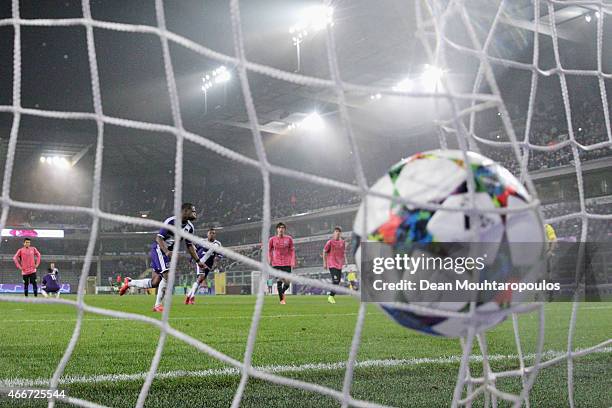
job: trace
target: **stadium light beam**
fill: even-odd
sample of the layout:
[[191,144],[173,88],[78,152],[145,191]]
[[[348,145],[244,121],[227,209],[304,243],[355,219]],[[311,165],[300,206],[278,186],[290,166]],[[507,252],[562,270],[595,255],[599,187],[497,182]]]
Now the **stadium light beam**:
[[318,5],[319,6],[314,6],[304,9],[301,14],[302,21],[308,22],[308,28],[312,30],[317,31],[324,29],[328,26],[327,25],[333,26],[333,7]]
[[289,32],[292,36],[293,45],[296,47],[297,61],[297,72],[301,71],[301,44],[310,33],[315,33],[329,26],[333,26],[333,7],[319,5],[306,8],[301,11],[298,22],[293,25],[289,28]]
[[306,8],[301,11],[299,17],[299,21],[289,28],[289,33],[292,34],[307,36],[309,31],[316,32],[326,28],[328,25],[333,27],[333,7],[319,5]]

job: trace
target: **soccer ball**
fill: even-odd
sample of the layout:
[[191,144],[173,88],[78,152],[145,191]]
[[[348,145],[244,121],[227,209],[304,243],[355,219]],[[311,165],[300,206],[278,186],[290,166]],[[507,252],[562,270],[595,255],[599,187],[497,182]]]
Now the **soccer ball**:
[[[507,208],[519,210],[507,214],[481,212],[471,217],[460,211],[431,210],[392,202],[386,198],[368,195],[367,203],[362,203],[356,215],[353,232],[355,262],[361,268],[362,242],[380,242],[385,244],[385,252],[394,256],[398,254],[411,254],[427,245],[463,245],[472,249],[477,246],[489,245],[489,273],[493,268],[496,281],[511,279],[506,272],[517,267],[524,268],[543,260],[545,248],[545,238],[542,218],[538,210],[529,206],[533,199],[521,183],[504,167],[477,153],[467,152],[472,172],[475,190],[474,203],[477,209]],[[469,208],[471,204],[467,181],[469,174],[463,153],[458,150],[434,150],[414,155],[397,163],[371,187],[371,191],[394,197],[401,197],[417,203],[435,203],[444,207]],[[383,310],[399,324],[421,332],[448,337],[466,336],[469,327],[473,327],[477,333],[494,326],[506,318],[508,309],[520,295],[506,292],[503,296],[482,298],[476,301],[476,315],[471,319],[430,315],[382,305]],[[400,291],[393,301],[428,307],[426,308],[457,312],[469,312],[469,301],[436,301],[421,299],[417,291]],[[438,281],[449,281],[456,278],[455,272],[436,271],[429,277]],[[528,249],[514,250],[511,243],[529,243]],[[475,219],[478,226],[470,228],[468,220]],[[509,250],[502,253],[499,245],[505,245]]]

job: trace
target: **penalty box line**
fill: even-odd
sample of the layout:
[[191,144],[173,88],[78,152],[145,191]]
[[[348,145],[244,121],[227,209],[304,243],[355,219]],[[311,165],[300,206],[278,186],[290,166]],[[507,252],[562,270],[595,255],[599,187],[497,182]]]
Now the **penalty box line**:
[[[355,367],[360,368],[405,367],[423,365],[447,365],[460,363],[462,356],[457,354],[452,356],[431,358],[390,359],[368,360],[356,362]],[[112,374],[81,376],[65,376],[60,379],[60,385],[97,383],[104,382],[139,381],[146,378],[147,372],[130,374]],[[300,365],[275,365],[256,367],[256,369],[270,373],[296,373],[312,371],[325,371],[342,370],[346,368],[346,361],[334,363],[316,363]],[[193,371],[179,370],[155,374],[155,379],[170,379],[186,377],[196,377],[203,378],[217,376],[238,376],[243,373],[237,368],[221,368]],[[0,388],[23,387],[35,387],[46,386],[50,383],[48,378],[29,379],[19,378],[0,379]],[[495,354],[488,356],[488,361],[497,361],[518,360],[518,355]],[[542,357],[548,359],[557,358],[566,354],[566,351],[549,350],[542,353]],[[471,363],[482,363],[483,357],[479,355],[472,355],[469,359]],[[604,347],[589,353],[612,353],[612,347]],[[524,356],[525,359],[532,360],[537,356],[532,353]]]

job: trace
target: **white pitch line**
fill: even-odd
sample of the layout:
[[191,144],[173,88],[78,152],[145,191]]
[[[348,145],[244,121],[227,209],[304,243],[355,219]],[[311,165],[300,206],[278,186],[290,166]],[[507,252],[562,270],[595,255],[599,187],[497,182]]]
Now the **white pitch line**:
[[[261,318],[272,318],[295,317],[315,317],[319,318],[323,317],[348,316],[356,316],[358,313],[333,313],[331,314],[288,314],[266,315],[262,315]],[[220,316],[200,317],[170,317],[169,320],[228,320],[232,319],[245,320],[252,320],[252,316],[230,316],[224,317]],[[3,323],[39,322],[43,322],[47,323],[52,322],[76,322],[76,318],[64,319],[54,319],[51,314],[49,319],[18,319],[2,320]],[[83,318],[82,321],[114,321],[125,322],[127,319],[113,318]],[[368,315],[374,315],[378,313],[368,313]]]
[[[172,321],[187,320],[228,320],[232,319],[245,320],[252,320],[252,316],[230,316],[224,317],[218,316],[196,317],[171,317],[168,319]],[[28,322],[47,323],[51,321],[56,322],[76,322],[76,318],[64,319],[54,319],[52,314],[49,314],[50,318],[48,319],[6,319],[1,322],[6,323],[21,323]],[[262,315],[261,318],[303,317],[321,317],[321,314],[279,314],[275,315]],[[82,321],[125,321],[125,319],[113,318],[83,318]],[[612,305],[604,305],[600,306],[584,306],[579,308],[579,310],[588,310],[607,309],[612,308]],[[347,316],[356,316],[358,313],[332,313],[323,315],[324,317]],[[374,313],[367,313],[367,315],[375,315],[380,313]]]
[[[430,358],[391,359],[377,360],[366,360],[355,363],[357,368],[411,366],[431,364],[437,365],[456,364],[460,363],[462,356],[458,355]],[[147,376],[146,372],[130,374],[112,374],[81,376],[67,376],[60,379],[61,385],[96,383],[103,382],[134,381],[142,380]],[[275,365],[256,367],[256,369],[270,373],[291,373],[320,370],[327,371],[343,369],[347,366],[345,361],[334,363],[316,363],[300,365]],[[237,376],[243,373],[237,368],[223,368],[221,369],[211,369],[194,371],[180,370],[156,374],[155,379],[168,379],[186,377],[207,377],[227,375],[233,375]],[[0,388],[46,386],[49,382],[48,378],[29,379],[19,378],[0,379]],[[488,361],[518,360],[518,355],[511,355],[497,354],[488,356]],[[550,350],[542,353],[543,360],[556,358],[565,355],[566,351],[558,351]],[[469,361],[479,363],[483,361],[483,357],[479,355],[471,355]],[[612,347],[604,347],[592,353],[612,353]],[[535,354],[528,354],[523,357],[529,360],[535,359]]]
[[579,307],[578,311],[583,310],[589,310],[604,309],[608,309],[612,308],[612,305],[604,305],[600,306],[579,306]]

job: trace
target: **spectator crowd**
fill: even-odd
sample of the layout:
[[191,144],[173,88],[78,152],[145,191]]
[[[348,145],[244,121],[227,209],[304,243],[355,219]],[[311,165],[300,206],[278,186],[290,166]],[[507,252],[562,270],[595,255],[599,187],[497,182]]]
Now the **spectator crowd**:
[[[263,190],[261,178],[250,177],[236,182],[205,186],[197,196],[188,198],[198,206],[200,216],[196,226],[203,227],[213,224],[226,226],[262,220]],[[113,181],[104,183],[102,193],[102,209],[110,213],[162,220],[173,212],[173,177],[164,177],[145,183],[127,178],[119,182]],[[575,164],[572,149],[569,145],[555,150],[555,146],[569,139],[569,130],[565,112],[559,96],[548,95],[539,100],[534,106],[529,138],[531,144],[548,147],[547,151],[530,150],[528,169],[534,171]],[[330,207],[351,205],[359,201],[358,195],[346,191],[288,178],[273,177],[271,188],[272,218],[284,217]],[[609,141],[600,99],[580,96],[597,95],[598,89],[585,87],[571,91],[572,126],[576,142],[586,146]],[[88,214],[25,210],[11,208],[7,225],[38,226],[56,225],[60,227],[90,227],[92,218]],[[519,165],[511,149],[507,147],[485,145],[480,142],[479,147],[482,153],[501,163],[515,174],[519,174]],[[499,120],[489,120],[488,126],[480,116],[480,129],[494,142],[507,140]],[[579,156],[582,162],[612,156],[612,146],[604,146],[590,151],[579,149]],[[525,120],[521,116],[517,105],[508,105],[518,139],[522,140]],[[142,230],[144,227],[102,221],[102,231],[123,231]],[[190,190],[199,190],[191,185]]]
[[[559,95],[553,95],[541,91],[541,96],[534,106],[530,123],[529,144],[547,147],[546,151],[531,150],[529,155],[528,168],[530,172],[575,164],[573,153],[570,145],[555,149],[558,144],[570,140],[570,132],[563,103]],[[599,89],[590,83],[584,83],[570,94],[572,128],[575,141],[585,147],[603,142],[610,142],[610,137],[607,132],[601,100],[591,95],[599,95]],[[510,147],[480,144],[479,146],[483,154],[502,164],[514,174],[519,174],[520,167]],[[526,109],[524,116],[519,113],[518,105],[508,106],[517,139],[520,143],[524,138]],[[592,150],[584,150],[579,148],[579,157],[582,162],[612,156],[612,146],[609,145]],[[487,138],[495,142],[509,141],[500,121],[496,122],[498,127],[485,126],[486,119],[482,118],[481,124],[483,131],[489,135]],[[501,112],[496,114],[501,117]]]

